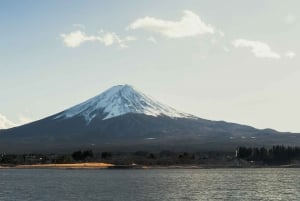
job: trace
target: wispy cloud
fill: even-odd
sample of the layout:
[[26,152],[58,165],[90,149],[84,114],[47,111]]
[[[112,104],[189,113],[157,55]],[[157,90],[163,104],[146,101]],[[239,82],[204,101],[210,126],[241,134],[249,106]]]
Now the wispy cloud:
[[76,28],[83,29],[85,29],[85,25],[81,24],[73,24],[72,26]]
[[296,55],[296,53],[292,51],[287,51],[285,54],[286,57],[290,59],[293,59]]
[[156,44],[157,44],[157,40],[152,36],[151,36],[147,38],[148,41],[153,43]]
[[214,34],[214,28],[209,24],[204,23],[198,15],[188,10],[184,10],[182,18],[178,21],[172,21],[164,20],[152,17],[148,17],[140,18],[131,23],[128,28],[133,30],[140,29],[153,32],[158,33],[170,38],[179,38],[195,36],[205,34]]
[[233,46],[237,48],[250,48],[252,53],[258,58],[265,58],[278,59],[281,57],[280,54],[277,53],[272,50],[269,45],[263,42],[257,41],[248,40],[244,39],[237,39],[232,42]]
[[1,114],[0,115],[0,129],[5,129],[10,128],[16,126],[16,124],[11,121],[7,119],[7,117]]
[[18,117],[18,122],[14,122],[10,120],[5,116],[1,114],[0,115],[0,129],[6,129],[22,125],[29,123],[34,121],[35,120],[31,118],[22,114],[19,114]]
[[128,42],[131,41],[136,40],[136,38],[132,36],[127,36],[122,38],[115,33],[113,32],[107,32],[101,31],[96,35],[88,35],[84,32],[80,30],[78,30],[68,33],[69,34],[64,34],[64,33],[60,35],[63,40],[64,44],[68,47],[74,48],[79,46],[86,42],[98,42],[106,46],[116,45],[122,48],[128,47]]
[[225,33],[223,31],[219,30],[218,32],[220,36],[220,37],[224,37],[225,35]]
[[284,19],[285,23],[288,24],[294,24],[296,21],[296,17],[294,15],[290,14],[289,14],[285,16]]
[[228,47],[224,46],[223,49],[225,52],[230,52],[230,49]]
[[31,117],[23,115],[24,114],[20,114],[18,115],[19,123],[17,124],[21,125],[29,123],[34,121],[35,120],[31,118]]
[[219,41],[215,38],[211,38],[210,41],[211,45],[216,45],[218,42]]

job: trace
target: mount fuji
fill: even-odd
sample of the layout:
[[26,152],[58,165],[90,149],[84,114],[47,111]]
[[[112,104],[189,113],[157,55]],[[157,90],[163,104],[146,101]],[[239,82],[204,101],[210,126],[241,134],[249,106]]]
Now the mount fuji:
[[0,130],[0,152],[11,152],[15,153],[36,152],[42,153],[69,152],[80,149],[112,150],[123,151],[127,151],[150,150],[154,151],[165,150],[182,150],[186,151],[195,150],[220,150],[232,151],[238,146],[270,146],[275,144],[300,145],[300,135],[291,133],[283,133],[268,129],[261,130],[248,126],[220,121],[213,121],[200,118],[193,115],[178,111],[173,108],[159,102],[141,92],[130,85],[119,85],[113,87],[98,95],[80,104],[74,106],[61,112],[40,120],[21,126],[4,130]]

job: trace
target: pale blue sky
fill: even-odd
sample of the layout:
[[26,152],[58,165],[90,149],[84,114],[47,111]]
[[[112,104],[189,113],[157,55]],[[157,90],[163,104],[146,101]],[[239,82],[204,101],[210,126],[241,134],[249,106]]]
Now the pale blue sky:
[[[165,103],[179,110],[205,118],[216,120],[223,120],[251,125],[260,128],[273,128],[283,131],[300,132],[300,93],[300,65],[299,56],[300,50],[299,1],[263,0],[242,1],[238,0],[219,1],[215,0],[203,1],[198,0],[192,1],[171,0],[161,1],[58,1],[0,1],[0,122],[3,116],[17,124],[31,120],[35,120],[51,115],[96,95],[114,85],[127,83]],[[184,15],[187,10],[194,18],[189,18],[192,24],[199,17],[204,25],[193,35],[185,29],[179,34],[177,28],[185,27],[184,23],[180,25],[175,23],[169,26],[168,21],[179,22]],[[75,32],[82,34],[79,45],[72,40],[73,47],[64,42],[63,34],[68,37]],[[112,45],[103,35],[113,33],[123,42],[118,43],[115,37]],[[142,20],[137,28],[129,27],[138,19]],[[152,17],[150,22],[144,20],[146,16]],[[124,41],[128,48],[120,48]],[[208,27],[212,27],[214,33],[209,33]],[[136,40],[125,41],[128,36]]]

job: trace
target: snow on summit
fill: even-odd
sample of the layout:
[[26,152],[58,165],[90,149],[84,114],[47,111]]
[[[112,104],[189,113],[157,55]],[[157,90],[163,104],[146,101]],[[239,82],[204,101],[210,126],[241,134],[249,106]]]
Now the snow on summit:
[[129,85],[117,85],[105,91],[99,95],[92,98],[82,103],[64,111],[54,117],[55,119],[62,118],[66,119],[79,116],[83,116],[88,123],[92,121],[95,117],[100,116],[103,120],[115,117],[129,113],[136,113],[154,116],[161,116],[159,115],[167,116],[173,118],[189,118],[194,116],[180,112],[179,112],[172,108],[150,98],[146,95]]

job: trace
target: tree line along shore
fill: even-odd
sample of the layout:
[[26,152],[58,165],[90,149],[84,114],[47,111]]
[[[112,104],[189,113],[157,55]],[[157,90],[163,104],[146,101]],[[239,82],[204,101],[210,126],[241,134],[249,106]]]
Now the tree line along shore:
[[130,153],[120,152],[95,152],[92,150],[77,150],[70,154],[38,154],[34,153],[30,154],[18,154],[0,153],[0,167],[5,168],[15,167],[20,168],[156,168],[215,168],[222,167],[226,168],[243,167],[300,167],[300,147],[294,147],[279,145],[277,145],[270,148],[260,147],[239,147],[231,152],[220,152],[216,151],[200,152],[179,152],[167,151],[167,150],[158,152],[138,151]]

